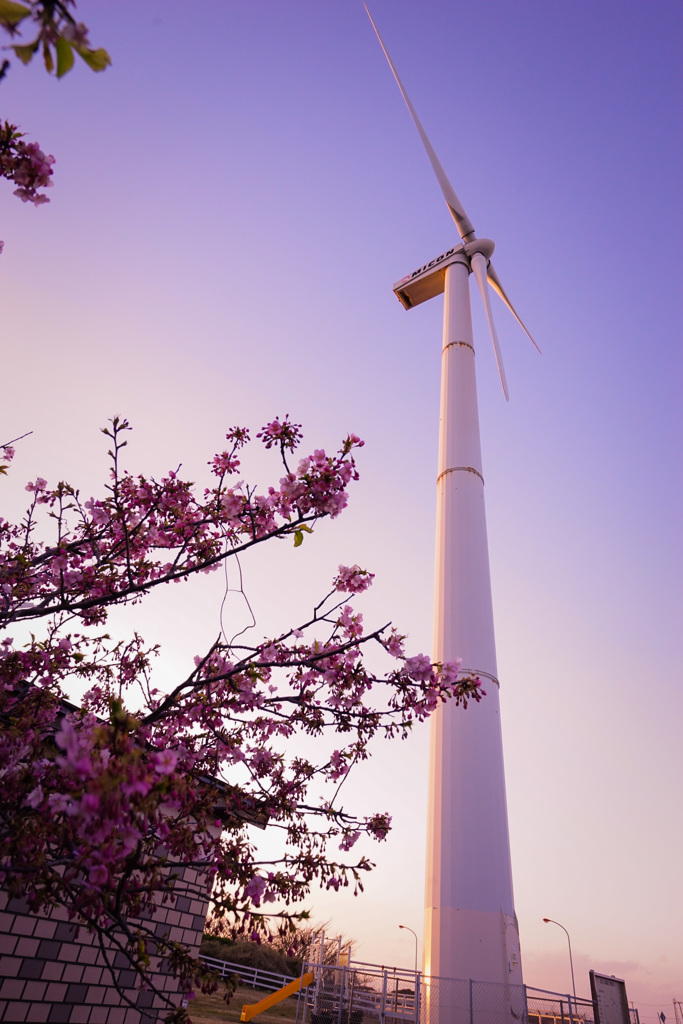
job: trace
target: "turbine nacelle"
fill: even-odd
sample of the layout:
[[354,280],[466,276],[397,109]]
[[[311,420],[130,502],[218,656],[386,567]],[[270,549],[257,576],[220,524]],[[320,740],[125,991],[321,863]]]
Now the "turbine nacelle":
[[410,309],[444,292],[445,271],[448,265],[454,262],[464,262],[471,268],[471,258],[476,252],[481,253],[486,259],[490,279],[490,259],[496,244],[491,240],[482,238],[452,247],[411,273],[407,275],[394,284],[393,290],[406,310]]
[[443,293],[445,285],[445,275],[447,266],[454,262],[468,262],[463,244],[453,247],[403,278],[394,285],[393,290],[406,310]]
[[494,348],[495,356],[505,397],[509,400],[505,371],[490,304],[487,276],[491,256],[496,245],[491,239],[475,239],[465,244],[455,247],[442,254],[418,270],[397,282],[393,290],[406,309],[411,308],[443,292],[445,287],[446,268],[453,263],[458,262],[465,264],[474,275],[480,291]]

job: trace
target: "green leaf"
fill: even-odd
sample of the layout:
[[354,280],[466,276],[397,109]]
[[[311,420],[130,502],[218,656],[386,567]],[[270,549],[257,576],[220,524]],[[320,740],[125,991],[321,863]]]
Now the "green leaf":
[[295,533],[294,546],[296,547],[300,546],[303,542],[303,534],[301,530],[297,530]]
[[79,54],[92,70],[97,71],[103,71],[107,66],[111,64],[111,60],[106,50],[102,48],[95,50],[82,46],[76,48]]
[[52,72],[54,68],[54,62],[51,50],[49,45],[45,42],[43,44],[43,54],[45,67],[48,73]]
[[17,57],[26,65],[30,62],[39,45],[39,40],[37,39],[32,43],[24,45],[16,45],[11,47],[14,51]]
[[15,26],[31,13],[30,9],[24,5],[17,3],[12,0],[0,0],[0,24],[7,26]]
[[71,45],[64,37],[59,36],[56,42],[57,68],[57,78],[60,78],[68,72],[72,67],[74,63],[74,53]]
[[313,531],[309,526],[305,524],[301,524],[299,528],[300,529],[312,535]]

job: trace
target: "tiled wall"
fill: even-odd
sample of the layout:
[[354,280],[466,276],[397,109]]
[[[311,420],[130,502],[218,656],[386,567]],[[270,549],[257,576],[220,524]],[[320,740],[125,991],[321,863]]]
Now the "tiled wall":
[[[136,1010],[123,1003],[115,987],[101,951],[85,929],[76,929],[69,921],[65,910],[56,907],[47,917],[31,914],[23,900],[12,900],[0,891],[0,1022],[45,1022],[57,1024],[153,1024],[163,1003],[159,997],[136,986],[136,975],[123,953],[113,953],[113,967],[118,982],[135,1005]],[[201,897],[204,887],[193,869],[185,869],[183,878],[177,882],[175,903],[159,907],[151,917],[156,935],[167,934],[171,940],[182,942],[195,955],[199,952],[209,899]],[[178,992],[178,982],[164,970],[163,959],[152,958],[155,984],[165,992]]]

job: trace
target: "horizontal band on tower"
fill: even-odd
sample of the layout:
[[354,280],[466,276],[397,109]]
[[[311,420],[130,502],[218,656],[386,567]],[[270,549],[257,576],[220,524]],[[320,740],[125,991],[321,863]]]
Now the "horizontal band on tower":
[[493,675],[480,670],[464,668],[460,667],[458,674],[459,676],[464,675],[480,677],[485,678],[492,682],[500,689],[500,684],[498,679]]
[[473,467],[465,466],[459,467],[452,467],[441,472],[437,477],[437,485],[443,477],[450,473],[463,471],[464,472],[469,472],[475,475],[481,479],[482,483],[484,483],[484,479],[481,473]]
[[473,345],[465,341],[456,340],[450,342],[442,348],[442,354],[449,348],[453,346],[468,347],[475,354],[475,350]]

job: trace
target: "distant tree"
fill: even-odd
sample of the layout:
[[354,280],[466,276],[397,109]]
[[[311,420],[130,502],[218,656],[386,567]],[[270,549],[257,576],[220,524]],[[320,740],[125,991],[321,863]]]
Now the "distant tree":
[[320,961],[320,942],[323,941],[322,960],[324,964],[337,964],[340,956],[351,957],[356,941],[335,933],[329,921],[316,925],[301,921],[290,921],[289,926],[267,935],[264,941],[235,940],[230,937],[223,918],[217,919],[210,915],[207,921],[200,952],[204,955],[247,966],[299,976],[304,962]]
[[201,955],[245,967],[295,977],[301,974],[301,960],[288,955],[268,942],[259,943],[249,940],[235,941],[205,933],[200,950]]
[[[391,824],[385,812],[359,817],[339,803],[340,786],[353,766],[367,759],[373,737],[404,737],[443,700],[481,699],[479,679],[459,678],[459,664],[432,665],[426,656],[404,657],[403,637],[387,626],[367,631],[348,599],[367,590],[373,575],[357,566],[340,566],[331,588],[302,623],[260,643],[220,636],[162,693],[155,687],[152,666],[156,652],[137,634],[117,641],[106,628],[110,607],[140,604],[157,587],[213,571],[258,545],[289,538],[297,549],[319,521],[334,518],[346,507],[348,483],[358,478],[353,455],[362,442],[350,434],[333,456],[319,450],[293,463],[302,432],[287,419],[271,421],[257,436],[268,449],[280,454],[280,481],[262,491],[239,480],[241,451],[250,439],[246,428],[230,429],[227,448],[209,460],[214,483],[201,492],[174,470],[159,480],[126,472],[121,463],[129,423],[117,417],[104,432],[110,443],[110,482],[103,497],[85,499],[73,485],[38,478],[25,486],[31,500],[21,522],[0,521],[0,879],[12,896],[24,896],[34,912],[64,906],[73,922],[89,929],[107,957],[123,951],[142,982],[165,998],[173,1020],[185,1014],[156,984],[150,970],[150,952],[166,955],[185,992],[214,982],[184,947],[159,935],[140,917],[174,897],[174,885],[181,870],[196,868],[205,892],[212,888],[215,918],[232,938],[258,939],[277,929],[288,934],[312,885],[359,890],[370,860],[348,855],[362,834],[383,841]],[[249,821],[278,831],[282,839],[281,851],[269,860],[259,856],[246,831]],[[304,737],[329,737],[321,758],[312,761],[300,743]],[[369,645],[389,656],[387,670],[378,674],[363,657]],[[66,702],[74,683],[86,683],[87,691],[78,708]],[[0,445],[0,474],[6,474],[14,454],[13,444]]]
[[273,938],[273,945],[287,956],[296,958],[300,965],[302,961],[311,962],[314,956],[317,962],[321,960],[320,942],[323,938],[322,960],[324,964],[336,964],[341,955],[351,956],[355,945],[355,940],[336,933],[329,920],[320,924],[313,924],[305,922],[297,924],[293,930],[286,931],[282,930]]

